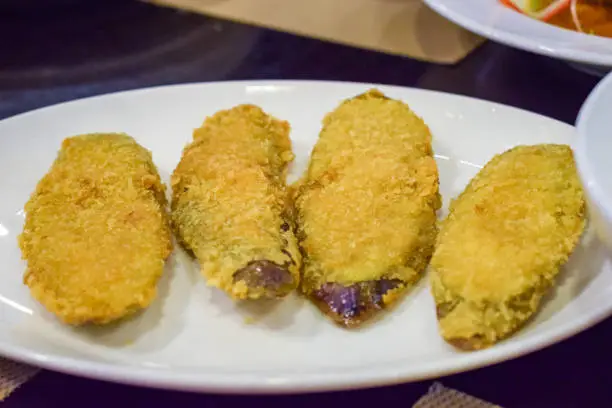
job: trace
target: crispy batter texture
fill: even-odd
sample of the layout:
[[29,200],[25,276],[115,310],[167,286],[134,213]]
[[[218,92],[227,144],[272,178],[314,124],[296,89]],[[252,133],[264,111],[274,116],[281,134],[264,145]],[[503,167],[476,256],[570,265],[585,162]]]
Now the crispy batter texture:
[[122,134],[89,134],[64,139],[59,154],[48,173],[41,179],[25,207],[26,216],[24,229],[18,240],[28,267],[23,280],[37,300],[66,323],[76,325],[88,323],[103,324],[121,318],[149,305],[156,295],[156,285],[163,271],[164,262],[172,250],[170,227],[166,215],[164,189],[149,152],[139,145],[129,136]]
[[[438,171],[433,156],[430,131],[424,122],[404,103],[388,98],[374,89],[344,102],[324,118],[322,130],[305,174],[295,187],[295,204],[298,216],[298,238],[304,257],[302,292],[313,296],[323,285],[333,282],[347,286],[362,282],[385,280],[402,283],[398,286],[377,294],[368,289],[375,296],[382,296],[382,304],[387,305],[399,297],[404,290],[417,282],[426,267],[432,253],[436,234],[436,211],[440,206]],[[356,307],[364,310],[351,311],[355,316],[333,317],[337,322],[347,326],[355,325],[369,318],[372,312],[367,304]]]
[[432,263],[431,284],[437,308],[440,331],[444,339],[461,349],[472,350],[488,347],[515,332],[537,311],[542,298],[554,282],[560,268],[566,261],[577,244],[585,226],[585,206],[582,188],[577,175],[571,149],[565,145],[544,144],[532,146],[519,146],[493,158],[478,174],[459,197],[451,203],[449,216],[443,221]]
[[[284,296],[298,285],[301,258],[297,246],[285,182],[288,165],[294,158],[289,137],[289,124],[269,116],[259,107],[252,105],[240,105],[231,109],[221,111],[206,119],[203,125],[193,133],[193,142],[184,149],[182,157],[172,176],[173,197],[172,204],[172,219],[175,230],[184,245],[194,253],[200,263],[201,271],[208,284],[222,289],[235,299],[249,299]],[[249,282],[249,276],[236,275],[251,263],[261,261],[264,267],[257,266],[250,271],[266,282]],[[275,277],[268,276],[267,266],[274,268]],[[280,286],[270,290],[267,284]]]

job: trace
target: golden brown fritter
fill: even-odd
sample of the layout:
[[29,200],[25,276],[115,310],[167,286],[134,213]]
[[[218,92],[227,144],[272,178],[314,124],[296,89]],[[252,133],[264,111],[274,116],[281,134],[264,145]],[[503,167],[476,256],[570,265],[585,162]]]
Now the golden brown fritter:
[[371,90],[366,93],[345,101],[334,111],[325,117],[319,139],[313,151],[308,170],[296,187],[295,204],[298,215],[298,238],[304,257],[302,291],[308,296],[329,316],[341,325],[356,326],[374,315],[376,311],[390,304],[419,279],[426,267],[432,253],[436,234],[436,211],[440,206],[438,173],[431,146],[431,134],[425,123],[402,102],[387,98],[377,90]]
[[171,235],[166,215],[164,189],[149,152],[140,146],[129,136],[122,134],[89,134],[65,139],[58,155],[50,170],[40,181],[25,207],[26,215],[24,230],[19,239],[23,257],[28,263],[23,282],[30,287],[32,295],[65,323],[77,325],[87,323],[104,324],[123,317],[150,304],[156,294],[156,284],[163,271],[164,262],[171,252]]
[[459,197],[451,203],[449,216],[443,222],[432,262],[431,285],[436,304],[441,336],[450,343],[462,349],[470,350],[485,348],[510,335],[519,328],[537,311],[542,297],[553,284],[561,266],[566,261],[578,242],[585,226],[585,206],[582,188],[577,175],[571,149],[565,145],[519,146],[493,158],[478,174]]
[[245,299],[281,297],[293,290],[299,283],[300,254],[297,247],[285,183],[287,166],[293,159],[289,137],[289,124],[269,116],[257,106],[241,105],[229,110],[221,111],[210,117],[194,133],[193,142],[184,149],[182,157],[172,177],[173,198],[172,203],[172,218],[174,227],[183,244],[192,251],[200,262],[201,271],[209,285],[220,288],[236,299]]

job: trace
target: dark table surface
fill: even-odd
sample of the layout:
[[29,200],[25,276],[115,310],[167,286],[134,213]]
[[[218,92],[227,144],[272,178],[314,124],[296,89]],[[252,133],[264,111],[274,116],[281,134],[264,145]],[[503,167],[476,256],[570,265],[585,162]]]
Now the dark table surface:
[[[163,84],[240,79],[309,79],[359,81],[409,86],[457,93],[520,107],[572,124],[583,101],[599,79],[577,71],[562,62],[540,57],[488,42],[458,65],[441,66],[319,41],[130,1],[109,0],[105,2],[82,2],[65,9],[44,9],[34,12],[21,8],[0,10],[0,119],[36,108],[86,96]],[[608,349],[612,336],[612,319],[557,345],[521,358],[486,368],[441,379],[443,384],[507,407],[589,407],[612,406],[612,378],[608,369],[612,364],[612,353]],[[353,404],[359,400],[369,404],[410,407],[431,385],[430,381],[367,390],[295,396],[224,396],[181,393],[140,388],[77,378],[51,372],[42,372],[5,401],[5,407],[108,407],[115,403],[133,407],[165,407],[178,406],[223,407],[236,406],[299,407]]]

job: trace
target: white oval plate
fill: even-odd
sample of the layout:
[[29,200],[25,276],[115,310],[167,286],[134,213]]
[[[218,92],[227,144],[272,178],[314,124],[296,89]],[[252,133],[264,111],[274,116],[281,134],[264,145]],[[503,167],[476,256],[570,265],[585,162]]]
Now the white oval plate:
[[534,53],[578,63],[590,65],[592,71],[601,74],[603,68],[612,69],[612,39],[584,34],[550,25],[525,16],[500,4],[498,0],[424,0],[427,5],[444,17],[469,30],[491,40]]
[[[64,137],[88,132],[115,131],[128,132],[152,152],[155,161],[166,181],[180,157],[182,149],[205,116],[240,103],[254,103],[292,124],[292,138],[297,158],[291,177],[300,174],[316,141],[322,117],[344,99],[363,92],[373,85],[329,82],[258,81],[184,85],[139,90],[79,100],[20,115],[0,122],[0,256],[3,272],[0,276],[0,355],[71,374],[127,383],[173,389],[224,392],[274,393],[342,389],[413,381],[476,368],[525,354],[571,336],[608,316],[612,310],[612,270],[601,244],[589,239],[577,250],[562,277],[560,285],[533,322],[513,338],[485,351],[461,354],[443,342],[438,335],[434,307],[425,278],[396,309],[379,322],[361,331],[346,331],[333,325],[309,304],[296,296],[277,303],[251,309],[233,304],[225,295],[206,286],[195,265],[180,249],[175,251],[160,285],[159,298],[144,314],[111,328],[75,329],[64,327],[32,300],[21,279],[25,267],[15,240],[23,224],[22,207],[41,176],[48,170]],[[445,204],[462,190],[466,183],[491,156],[515,145],[544,142],[571,143],[574,129],[568,125],[518,109],[464,97],[407,88],[379,86],[388,96],[406,101],[431,126],[441,178],[441,189]]]

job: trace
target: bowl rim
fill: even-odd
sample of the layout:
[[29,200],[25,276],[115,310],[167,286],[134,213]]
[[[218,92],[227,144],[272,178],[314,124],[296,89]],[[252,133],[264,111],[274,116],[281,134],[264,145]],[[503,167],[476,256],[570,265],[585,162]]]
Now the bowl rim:
[[[594,110],[600,104],[604,94],[608,93],[612,93],[612,72],[597,83],[581,107],[577,116],[575,128],[577,132],[575,155],[577,168],[584,187],[588,192],[592,201],[596,202],[600,212],[605,218],[607,223],[612,223],[612,193],[608,193],[603,189],[587,152],[588,142],[591,137],[587,133],[589,124]],[[611,203],[607,206],[605,203]]]
[[[612,44],[612,39],[599,36],[595,36],[566,29],[539,21],[512,10],[500,4],[495,0],[480,0],[489,12],[487,15],[489,19],[484,22],[478,18],[474,18],[473,12],[468,11],[462,12],[453,7],[447,7],[451,4],[460,3],[456,0],[423,0],[428,7],[443,17],[471,32],[501,44],[532,53],[570,62],[605,68],[612,68],[612,53],[608,51]],[[523,19],[519,26],[523,29],[528,28],[528,33],[515,33],[508,30],[506,26],[497,24],[496,20],[501,13],[513,13],[517,15],[513,19]],[[535,30],[539,35],[531,36]]]

